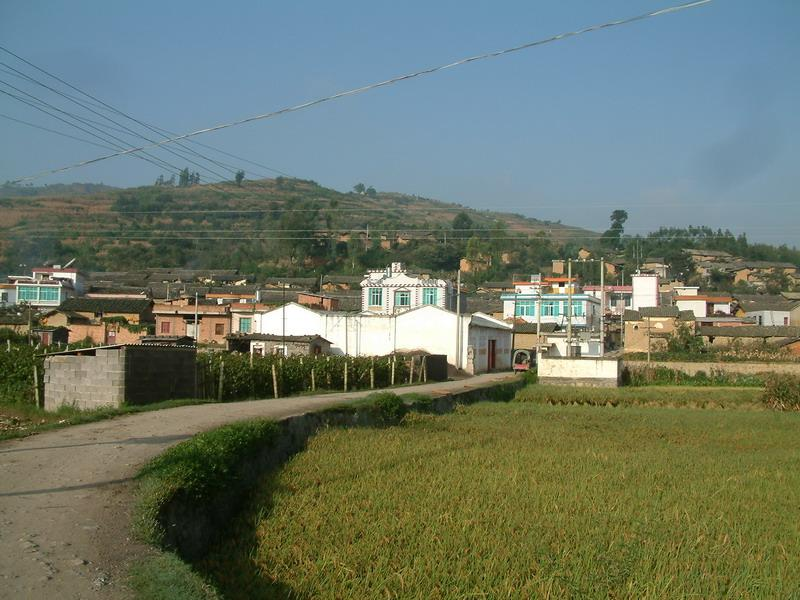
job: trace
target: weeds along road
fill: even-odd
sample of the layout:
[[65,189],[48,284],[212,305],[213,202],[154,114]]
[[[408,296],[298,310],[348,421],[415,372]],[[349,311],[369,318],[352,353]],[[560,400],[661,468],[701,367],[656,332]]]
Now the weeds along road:
[[[148,550],[130,537],[130,521],[133,505],[134,477],[143,464],[169,447],[202,431],[235,421],[252,418],[280,419],[363,398],[372,392],[364,391],[289,398],[188,406],[129,415],[95,423],[75,426],[0,443],[0,598],[24,599],[130,598],[131,594],[124,582],[129,564]],[[440,395],[511,380],[515,376],[509,372],[477,376],[464,380],[414,386],[397,391]]]

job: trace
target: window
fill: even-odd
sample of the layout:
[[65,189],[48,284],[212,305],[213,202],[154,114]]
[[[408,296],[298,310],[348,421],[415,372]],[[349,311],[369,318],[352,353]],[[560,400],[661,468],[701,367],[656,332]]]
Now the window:
[[573,316],[585,316],[584,305],[582,302],[573,302],[572,308],[572,312]]
[[410,306],[410,291],[395,291],[395,306],[400,307],[405,307]]
[[382,293],[383,289],[379,288],[369,288],[369,306],[383,306]]
[[218,323],[216,324],[215,325],[215,335],[223,335],[224,333],[224,324],[222,323]]
[[168,334],[172,331],[170,331],[171,327],[170,328],[171,324],[169,321],[162,321],[160,325],[160,333],[163,334]]
[[544,301],[542,305],[542,314],[546,316],[559,316],[561,313],[561,302],[557,301]]
[[40,301],[58,302],[60,297],[60,288],[56,287],[44,287],[40,289]]
[[536,300],[519,300],[515,302],[515,316],[534,316],[536,313]]
[[783,324],[784,326],[788,326],[789,324],[789,317],[784,317],[783,320]]
[[244,333],[251,333],[252,318],[239,318],[239,332]]
[[18,301],[38,301],[38,288],[35,286],[20,286],[18,289]]
[[423,290],[422,301],[423,305],[436,305],[438,302],[438,288],[424,288]]

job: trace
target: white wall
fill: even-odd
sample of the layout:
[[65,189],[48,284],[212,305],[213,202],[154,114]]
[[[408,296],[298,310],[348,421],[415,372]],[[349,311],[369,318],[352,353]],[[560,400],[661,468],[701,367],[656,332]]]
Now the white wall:
[[[790,319],[790,311],[782,311],[768,310],[766,311],[750,311],[746,313],[746,316],[755,318],[757,325],[770,326],[784,326],[784,318]],[[786,323],[792,323],[789,319]]]
[[[464,315],[458,319],[455,313],[431,306],[425,306],[393,316],[316,311],[294,304],[287,304],[285,312],[285,335],[319,335],[332,343],[331,352],[338,355],[367,356],[381,356],[396,352],[420,350],[430,353],[446,355],[449,364],[457,365],[457,329],[459,319],[462,331],[460,366],[469,372],[482,372],[486,370],[488,341],[494,338],[496,345],[496,369],[511,368],[511,326],[484,315]],[[261,315],[260,332],[278,335],[283,333],[283,309],[279,308]],[[475,359],[468,369],[467,359],[471,345]]]
[[537,364],[538,377],[545,382],[549,379],[570,382],[577,384],[590,385],[594,381],[599,385],[618,385],[621,366],[621,361],[617,359],[585,358],[553,358],[541,357]]
[[632,286],[633,290],[632,299],[632,310],[638,310],[643,307],[654,307],[660,305],[659,282],[658,276],[653,274],[634,274],[632,277]]
[[679,297],[674,299],[676,307],[680,310],[691,310],[696,318],[703,318],[707,316],[707,304],[705,299],[697,300],[691,299],[691,295],[687,297]]

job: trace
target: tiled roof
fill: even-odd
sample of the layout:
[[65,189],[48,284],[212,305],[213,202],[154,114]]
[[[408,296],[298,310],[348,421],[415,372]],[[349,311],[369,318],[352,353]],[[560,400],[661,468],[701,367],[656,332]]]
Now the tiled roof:
[[[529,323],[514,323],[514,333],[537,333],[537,323]],[[554,333],[558,328],[558,324],[550,322],[551,323],[541,323],[541,329],[542,333]]]
[[291,342],[310,343],[316,341],[322,341],[330,344],[330,341],[318,335],[299,335],[295,336],[289,335],[284,336],[276,334],[244,333],[234,333],[225,336],[226,339],[231,340],[267,341],[283,342],[281,341]]
[[625,310],[623,317],[624,321],[638,321],[644,318],[667,318],[671,317],[676,318],[681,321],[693,321],[695,317],[693,312],[689,310],[680,310],[674,306],[660,306],[658,307],[641,307],[638,311],[630,310]]
[[60,311],[88,312],[101,313],[113,313],[140,314],[148,310],[152,305],[152,301],[148,299],[97,298],[67,298],[59,307]]
[[800,327],[794,326],[748,326],[726,327],[703,326],[699,328],[699,334],[703,336],[722,337],[741,337],[764,338],[770,337],[793,338],[800,338]]

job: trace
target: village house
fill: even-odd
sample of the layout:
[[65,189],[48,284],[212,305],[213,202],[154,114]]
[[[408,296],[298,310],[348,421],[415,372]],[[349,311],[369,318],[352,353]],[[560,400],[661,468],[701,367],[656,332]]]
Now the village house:
[[714,316],[730,316],[732,313],[731,309],[732,297],[723,295],[700,295],[698,286],[675,286],[674,290],[676,294],[673,298],[673,304],[680,310],[691,310],[696,319]]
[[336,355],[363,356],[380,356],[395,353],[413,353],[418,352],[446,355],[449,364],[470,374],[510,369],[512,332],[512,325],[480,313],[459,315],[436,305],[423,305],[400,312],[386,313],[367,312],[355,313],[314,310],[293,302],[261,315],[260,333],[281,336],[318,336],[331,342],[330,352]]
[[[633,298],[633,285],[605,285],[605,313],[614,316],[621,316],[625,310],[632,308]],[[602,293],[601,285],[587,285],[583,287],[583,292],[600,300]]]
[[756,326],[726,327],[699,327],[698,333],[710,347],[728,347],[732,345],[755,346],[769,345],[775,347],[782,347],[796,354],[800,353],[800,327],[794,326]]
[[189,336],[196,339],[198,344],[206,344],[225,345],[225,336],[231,333],[231,313],[228,305],[199,301],[196,306],[193,299],[182,299],[170,302],[156,303],[153,307],[153,313],[155,317],[157,335],[180,336]]
[[800,300],[791,300],[782,295],[772,295],[764,294],[746,295],[742,294],[735,297],[736,316],[747,317],[753,320],[755,325],[768,326],[793,326],[800,325]]
[[456,292],[451,281],[440,279],[434,279],[425,274],[419,275],[409,274],[402,263],[395,262],[385,269],[368,271],[367,276],[361,282],[362,310],[374,314],[393,314],[422,306],[435,306],[449,310],[456,310]]
[[154,318],[152,310],[153,302],[147,299],[91,298],[67,298],[57,309],[44,313],[41,319],[41,325],[54,328],[63,327],[69,330],[69,342],[75,342],[90,338],[96,344],[107,345],[131,343],[136,342],[141,335],[148,333],[154,322]]
[[[574,279],[570,281],[562,277],[543,278],[537,274],[531,276],[529,281],[514,281],[515,292],[500,295],[504,305],[503,316],[506,321],[514,319],[534,323],[556,323],[563,329],[569,321],[573,328],[599,332],[601,307],[599,299],[585,293],[577,293]],[[571,303],[572,315],[570,320],[568,307]]]
[[304,356],[326,355],[330,354],[331,342],[318,335],[286,336],[275,334],[247,333],[232,333],[226,337],[228,350],[259,355],[279,354],[285,356]]
[[16,285],[12,283],[0,283],[0,307],[7,307],[16,305]]
[[666,350],[668,341],[672,336],[677,334],[679,327],[687,327],[693,334],[695,329],[695,318],[693,312],[688,310],[682,311],[674,306],[657,306],[625,311],[623,316],[624,328],[624,353],[639,352],[656,351]]
[[17,304],[23,304],[38,308],[53,308],[58,306],[66,299],[76,296],[77,292],[75,286],[74,279],[77,279],[77,270],[71,269],[73,277],[55,277],[47,273],[48,268],[36,269],[32,276],[9,276],[9,283],[14,286],[14,296]]

